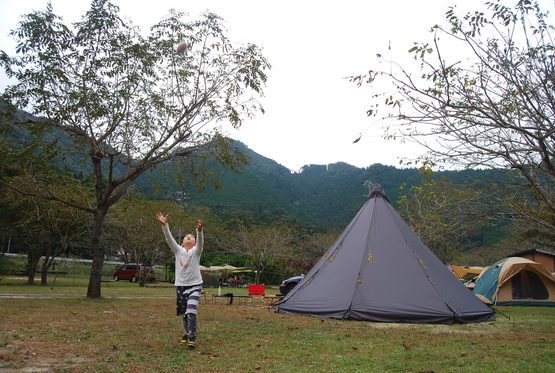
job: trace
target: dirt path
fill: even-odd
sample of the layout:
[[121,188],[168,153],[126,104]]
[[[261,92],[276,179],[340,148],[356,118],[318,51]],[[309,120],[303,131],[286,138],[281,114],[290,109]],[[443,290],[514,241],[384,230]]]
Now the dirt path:
[[[82,294],[0,294],[0,299],[45,299],[68,298],[82,298],[85,296]],[[145,299],[168,298],[173,298],[176,296],[172,294],[173,295],[164,295],[142,296],[103,296],[103,298],[116,299]]]

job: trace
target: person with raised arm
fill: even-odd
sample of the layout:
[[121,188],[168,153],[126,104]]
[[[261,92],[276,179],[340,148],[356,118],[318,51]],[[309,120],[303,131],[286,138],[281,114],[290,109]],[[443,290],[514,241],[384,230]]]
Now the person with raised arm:
[[203,235],[203,221],[199,220],[196,227],[196,237],[192,234],[186,234],[180,246],[175,240],[170,232],[168,222],[170,216],[159,213],[156,214],[156,219],[162,224],[162,228],[166,241],[173,252],[175,256],[175,279],[177,316],[182,315],[183,319],[183,326],[184,334],[180,342],[187,345],[190,350],[196,348],[197,326],[197,318],[198,306],[201,294],[203,281],[200,270],[200,260],[203,249],[204,238]]

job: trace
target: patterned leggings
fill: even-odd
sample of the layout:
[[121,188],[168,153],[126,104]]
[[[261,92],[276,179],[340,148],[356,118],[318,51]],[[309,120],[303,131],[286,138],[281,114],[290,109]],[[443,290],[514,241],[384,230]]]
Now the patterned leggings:
[[196,336],[198,303],[199,303],[202,286],[176,286],[176,301],[177,315],[183,315],[183,329],[185,334],[187,334],[190,340],[195,340]]

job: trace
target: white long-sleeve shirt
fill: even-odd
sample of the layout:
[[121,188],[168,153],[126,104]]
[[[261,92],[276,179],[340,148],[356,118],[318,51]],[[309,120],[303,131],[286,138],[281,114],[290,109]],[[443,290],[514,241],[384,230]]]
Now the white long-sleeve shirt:
[[175,286],[186,286],[201,285],[203,281],[200,270],[200,260],[203,249],[204,239],[202,230],[196,234],[196,245],[189,250],[187,250],[177,243],[171,234],[168,224],[162,226],[162,228],[166,241],[173,252],[175,256]]

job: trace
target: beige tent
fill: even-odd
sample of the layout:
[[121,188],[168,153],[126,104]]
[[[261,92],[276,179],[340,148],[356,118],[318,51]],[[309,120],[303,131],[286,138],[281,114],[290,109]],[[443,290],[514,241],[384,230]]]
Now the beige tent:
[[528,259],[517,257],[511,257],[500,260],[490,267],[486,268],[480,275],[473,290],[474,294],[487,303],[499,305],[526,305],[555,306],[555,278],[544,264],[534,262]]
[[217,272],[221,272],[225,271],[232,272],[242,271],[246,271],[248,272],[250,270],[246,270],[246,267],[236,267],[231,265],[225,264],[222,266],[216,266],[204,267],[206,271]]
[[250,270],[245,267],[237,267],[227,264],[220,266],[213,266],[207,267],[201,266],[201,270],[203,278],[203,282],[208,286],[218,287],[218,295],[221,295],[221,286],[224,279],[226,277],[233,273],[252,272],[252,270]]
[[[469,279],[481,274],[481,273],[484,269],[484,267],[474,266],[464,266],[450,265],[450,267],[453,273],[457,278],[461,279]],[[469,278],[467,278],[467,276],[472,276]]]

